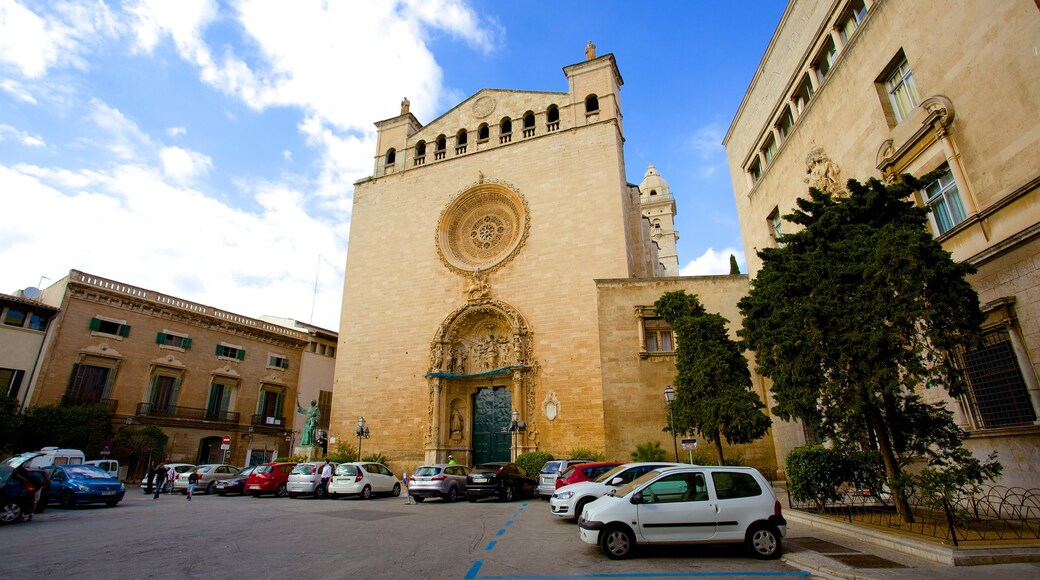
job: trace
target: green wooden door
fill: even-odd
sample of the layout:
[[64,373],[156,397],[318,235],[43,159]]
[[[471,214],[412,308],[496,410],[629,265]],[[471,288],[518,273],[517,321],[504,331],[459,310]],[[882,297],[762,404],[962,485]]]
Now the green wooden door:
[[474,450],[473,460],[475,465],[487,462],[510,460],[510,447],[511,395],[505,387],[480,388],[474,396],[473,438]]

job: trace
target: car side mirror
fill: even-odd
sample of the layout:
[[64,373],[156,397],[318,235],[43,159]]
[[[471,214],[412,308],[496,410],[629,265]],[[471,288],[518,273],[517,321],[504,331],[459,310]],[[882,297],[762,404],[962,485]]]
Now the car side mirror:
[[632,494],[630,498],[630,503],[635,504],[639,504],[643,503],[643,496],[641,492],[637,492]]
[[617,486],[623,483],[623,478],[619,476],[617,476],[612,479],[609,484],[611,486]]

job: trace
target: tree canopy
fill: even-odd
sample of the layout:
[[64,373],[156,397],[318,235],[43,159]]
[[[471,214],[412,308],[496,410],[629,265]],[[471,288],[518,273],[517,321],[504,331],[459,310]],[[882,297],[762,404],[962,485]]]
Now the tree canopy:
[[[866,185],[850,179],[847,197],[838,198],[814,188],[785,219],[803,228],[780,238],[780,247],[759,250],[763,265],[751,285],[750,293],[738,303],[745,320],[739,334],[755,353],[759,372],[773,381],[774,413],[785,419],[799,418],[825,436],[851,439],[878,447],[891,482],[902,476],[897,454],[929,446],[925,425],[933,426],[942,414],[911,394],[918,385],[941,388],[956,396],[962,391],[965,381],[950,359],[956,348],[978,341],[982,316],[976,293],[965,278],[975,270],[970,264],[955,262],[926,228],[928,210],[917,206],[909,199],[935,176],[903,176],[899,182],[887,185],[872,178]],[[907,505],[896,502],[903,515]]]
[[696,296],[677,291],[664,294],[655,302],[655,310],[671,327],[676,335],[676,377],[673,384],[677,395],[673,401],[674,425],[676,432],[698,431],[715,445],[720,465],[725,464],[722,445],[723,436],[728,442],[740,444],[750,443],[766,434],[772,422],[761,410],[766,407],[752,388],[748,364],[737,343],[730,338],[726,328],[727,320],[719,314],[708,313]]

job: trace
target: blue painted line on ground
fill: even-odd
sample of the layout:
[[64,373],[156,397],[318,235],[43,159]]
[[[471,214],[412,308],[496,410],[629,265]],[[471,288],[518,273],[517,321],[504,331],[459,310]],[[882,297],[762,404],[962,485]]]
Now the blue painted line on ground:
[[494,541],[494,540],[489,542],[487,546],[485,547],[485,551],[491,551],[497,545],[497,541]]
[[505,526],[512,526],[514,522],[515,521],[512,520],[505,522]]
[[467,580],[472,580],[476,578],[483,563],[483,560],[476,560],[464,578]]
[[718,577],[810,577],[810,572],[771,572],[767,571],[761,572],[746,571],[734,572],[716,571],[718,572],[686,572],[664,573],[615,573],[568,575],[508,575],[466,576],[467,580],[528,580],[571,579],[627,578],[675,578]]
[[506,532],[506,530],[505,529],[501,529],[496,532],[497,537],[498,536],[503,536]]

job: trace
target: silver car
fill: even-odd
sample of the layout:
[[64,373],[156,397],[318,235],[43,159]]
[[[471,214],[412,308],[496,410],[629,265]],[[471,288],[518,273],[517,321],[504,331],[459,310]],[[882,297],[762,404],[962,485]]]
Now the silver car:
[[455,464],[437,464],[418,467],[407,482],[408,494],[419,504],[427,498],[442,498],[447,502],[453,502],[466,493],[466,477],[471,468]]
[[547,461],[539,471],[538,478],[537,494],[542,498],[548,498],[552,496],[556,489],[556,481],[562,472],[566,471],[570,467],[579,464],[592,462],[594,460],[588,459],[558,459]]
[[[235,466],[227,464],[206,464],[196,466],[198,478],[198,482],[195,490],[209,494],[215,493],[216,489],[216,483],[221,480],[230,478],[239,472],[239,468]],[[173,490],[187,494],[188,480],[193,470],[189,469],[183,472],[179,470],[173,482]]]
[[[287,493],[290,498],[295,498],[301,495],[308,495],[312,494],[316,497],[323,498],[327,495],[327,490],[320,488],[321,476],[321,472],[324,466],[324,461],[319,462],[306,462],[297,464],[290,473],[287,480]],[[338,463],[330,463],[334,474]]]

